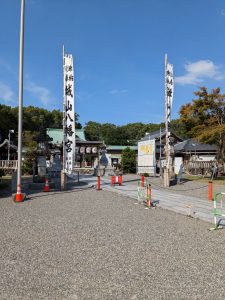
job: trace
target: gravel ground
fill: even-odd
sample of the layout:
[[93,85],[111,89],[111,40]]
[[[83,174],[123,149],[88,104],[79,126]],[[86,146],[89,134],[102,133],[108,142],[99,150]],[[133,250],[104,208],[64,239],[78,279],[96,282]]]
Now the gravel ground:
[[1,217],[0,222],[1,229],[0,234],[1,249],[0,254],[0,299],[78,299],[132,299],[225,299],[225,262],[224,247],[225,239],[224,230],[208,232],[209,224],[168,211],[159,208],[146,210],[140,205],[134,205],[134,200],[106,191],[98,191],[91,189],[86,189],[59,193],[43,193],[31,195],[31,199],[23,203],[15,203],[9,198],[0,198]]
[[[200,198],[208,199],[208,183],[202,182],[197,180],[195,181],[185,180],[183,179],[181,184],[176,184],[172,185],[168,188],[164,188],[164,185],[163,180],[158,177],[146,177],[146,180],[151,183],[153,189],[163,190],[167,190],[169,192],[188,196],[192,196]],[[141,180],[140,179],[140,176],[131,174],[127,175],[123,175],[123,177],[124,183],[137,185],[137,181]],[[219,185],[215,183],[215,180],[213,183],[213,191],[214,193],[221,192],[225,192],[225,183],[224,181],[224,185]]]

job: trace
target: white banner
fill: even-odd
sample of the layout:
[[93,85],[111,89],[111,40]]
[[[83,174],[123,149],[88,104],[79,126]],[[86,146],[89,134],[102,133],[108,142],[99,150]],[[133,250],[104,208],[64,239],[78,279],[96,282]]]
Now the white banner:
[[166,135],[167,135],[166,139],[167,143],[166,151],[168,151],[167,160],[167,168],[169,168],[171,157],[170,158],[171,152],[171,147],[169,143],[169,139],[171,131],[170,124],[171,119],[171,115],[173,99],[174,88],[173,69],[173,65],[167,62],[167,57],[166,60],[166,71],[165,86],[166,92],[165,90],[166,98],[166,116],[167,130]]
[[168,114],[167,114],[170,120],[172,106],[173,100],[174,85],[173,74],[173,65],[168,63],[167,62],[166,69],[166,88],[167,102]]
[[64,152],[65,170],[67,173],[71,173],[75,164],[75,147],[76,149],[75,140],[75,120],[74,97],[74,78],[73,59],[72,55],[64,55],[64,92],[64,148]]

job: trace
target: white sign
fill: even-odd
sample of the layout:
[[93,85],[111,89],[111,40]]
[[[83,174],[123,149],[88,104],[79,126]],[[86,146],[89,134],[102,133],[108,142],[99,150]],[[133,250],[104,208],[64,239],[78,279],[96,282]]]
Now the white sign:
[[74,98],[74,78],[73,59],[72,55],[65,55],[63,60],[64,64],[64,73],[63,71],[64,77],[64,145],[65,167],[65,171],[70,174],[73,170],[75,159],[75,121]]
[[151,175],[155,175],[156,171],[156,167],[155,150],[155,139],[151,139],[153,140],[149,140],[138,142],[138,173],[140,174],[147,173]]
[[178,175],[183,164],[183,158],[181,157],[175,157],[174,166],[175,167],[174,170],[176,175]]

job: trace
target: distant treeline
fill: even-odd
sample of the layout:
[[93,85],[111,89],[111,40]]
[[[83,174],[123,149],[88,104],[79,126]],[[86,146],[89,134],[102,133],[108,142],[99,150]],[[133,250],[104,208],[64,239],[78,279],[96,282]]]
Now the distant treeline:
[[[118,126],[108,123],[103,124],[91,121],[90,121],[85,124],[84,129],[86,136],[88,140],[101,140],[110,145],[133,145],[147,133],[149,133],[164,127],[164,123],[158,124],[145,124],[140,122],[138,123],[131,123],[122,126]],[[48,128],[62,128],[62,119],[63,113],[59,110],[55,110],[49,111],[42,108],[31,106],[23,107],[23,130],[25,136],[35,135],[38,131],[42,122]],[[13,129],[16,132],[12,138],[16,143],[18,126],[18,107],[12,107],[0,104],[0,132],[2,141],[8,137],[9,130]],[[182,127],[178,120],[173,120],[171,123],[172,128],[177,135],[184,137],[184,132],[182,132]],[[78,122],[79,118],[78,114],[75,115],[76,123],[76,128],[82,128],[82,125]]]
[[[152,123],[146,124],[140,122],[136,123],[130,123],[126,125],[121,126],[117,126],[113,124],[108,123],[102,124],[90,121],[84,127],[86,136],[88,140],[103,140],[106,145],[135,145],[135,143],[145,136],[146,133],[150,133],[160,129],[160,126],[163,130],[164,126],[164,123],[156,124]],[[171,123],[171,127],[174,133],[181,137],[185,137],[185,135],[182,124],[179,123],[179,120],[173,120]]]

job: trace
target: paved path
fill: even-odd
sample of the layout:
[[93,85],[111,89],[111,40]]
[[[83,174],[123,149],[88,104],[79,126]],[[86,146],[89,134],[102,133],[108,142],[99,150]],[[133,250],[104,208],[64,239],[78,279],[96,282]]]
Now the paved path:
[[[213,207],[213,201],[209,201],[205,198],[196,197],[185,195],[179,194],[183,190],[177,191],[172,187],[172,191],[163,189],[156,189],[153,184],[152,193],[152,200],[158,202],[157,206],[166,209],[196,218],[212,223],[213,223],[213,217],[212,213]],[[101,187],[106,190],[130,197],[136,200],[138,199],[137,182],[134,178],[138,178],[136,177],[133,178],[124,182],[122,186],[117,185],[113,186],[110,185],[110,178],[101,178]],[[96,185],[97,179],[96,177],[88,176],[84,179],[81,180],[85,180],[91,184]],[[203,187],[203,184],[199,185]],[[177,187],[180,189],[180,186]]]

